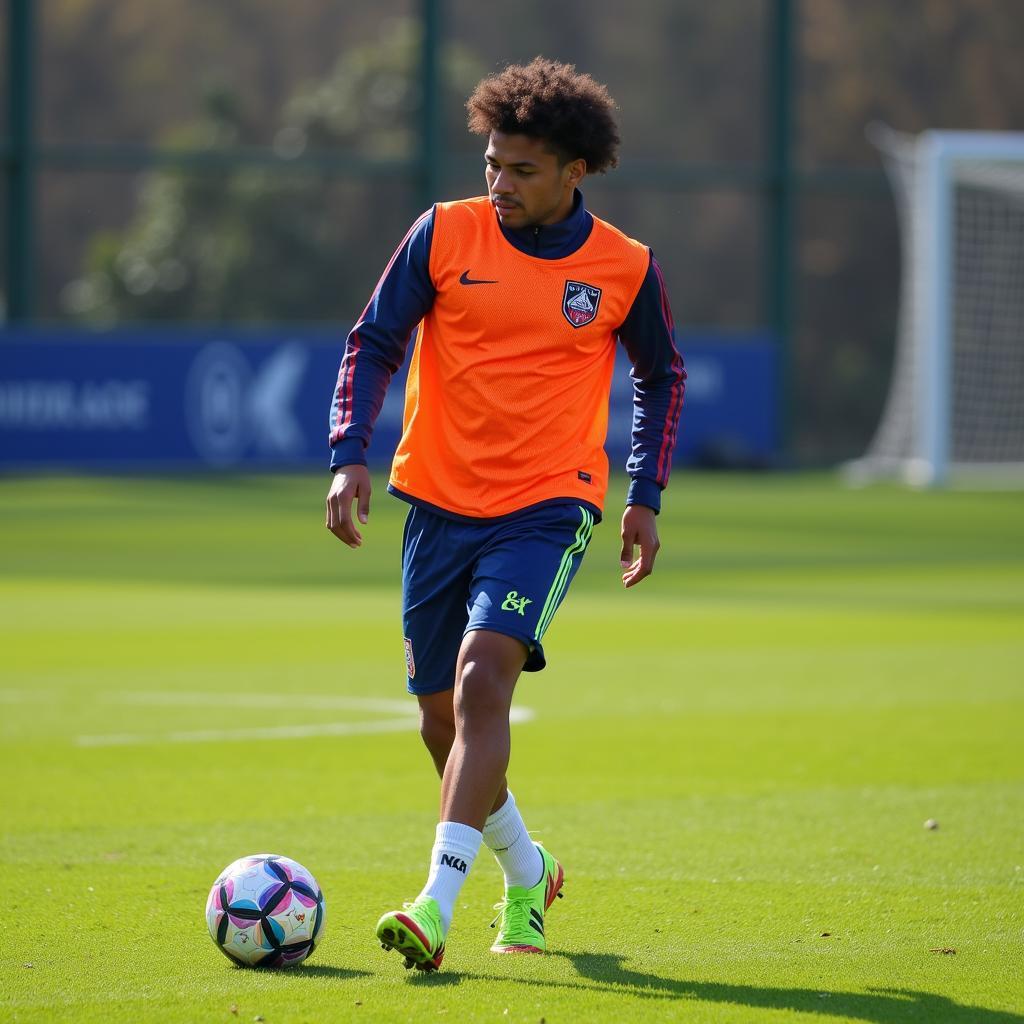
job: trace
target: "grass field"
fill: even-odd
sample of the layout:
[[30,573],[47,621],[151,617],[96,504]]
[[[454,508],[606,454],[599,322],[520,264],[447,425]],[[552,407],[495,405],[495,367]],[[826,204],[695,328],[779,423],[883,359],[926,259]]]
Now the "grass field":
[[[378,913],[419,892],[432,840],[437,791],[404,689],[397,555],[403,508],[378,485],[364,549],[349,552],[322,529],[325,477],[0,480],[0,766],[4,780],[0,856],[8,907],[0,941],[0,1021],[425,1021],[950,1022],[954,1024],[1024,1021],[1024,495],[845,490],[830,479],[676,475],[660,522],[663,545],[655,576],[630,593],[619,587],[616,502],[546,640],[550,669],[522,680],[517,703],[534,717],[514,727],[511,778],[528,823],[567,866],[566,895],[549,914],[547,957],[496,957],[487,953],[501,875],[485,850],[463,892],[441,974],[411,976],[372,939]],[[317,875],[329,904],[325,941],[307,964],[288,973],[235,969],[209,942],[202,913],[208,887],[227,861],[260,850],[296,857]]]

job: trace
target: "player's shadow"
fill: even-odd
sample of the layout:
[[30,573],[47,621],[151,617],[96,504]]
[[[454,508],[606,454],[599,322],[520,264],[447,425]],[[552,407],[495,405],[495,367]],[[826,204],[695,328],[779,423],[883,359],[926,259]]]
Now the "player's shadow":
[[629,989],[631,994],[654,999],[671,1000],[675,999],[736,1004],[765,1009],[775,1009],[846,1017],[881,1024],[894,1024],[905,1021],[941,1021],[945,1024],[1024,1024],[1024,1015],[960,1004],[946,997],[926,992],[884,988],[872,989],[866,993],[832,992],[794,988],[775,988],[670,979],[624,968],[625,956],[613,953],[586,953],[552,952],[570,961],[580,977],[596,983],[596,987],[618,990]]
[[406,976],[408,980],[420,986],[437,987],[451,987],[460,984],[463,978],[482,978],[483,976],[456,972],[447,969],[435,972],[427,972],[411,969]]
[[[760,987],[725,983],[678,980],[625,968],[625,955],[613,953],[580,953],[553,951],[547,955],[562,957],[570,962],[584,984],[519,977],[516,984],[546,988],[565,988],[624,994],[662,1001],[725,1003],[769,1010],[783,1010],[842,1017],[880,1024],[900,1024],[904,1022],[941,1021],[945,1024],[1024,1024],[1024,1015],[966,1005],[933,993],[893,988],[873,988],[865,992],[826,992],[814,989]],[[445,970],[438,973],[409,972],[408,979],[419,985],[434,987],[456,987],[463,979],[492,981],[494,976]]]

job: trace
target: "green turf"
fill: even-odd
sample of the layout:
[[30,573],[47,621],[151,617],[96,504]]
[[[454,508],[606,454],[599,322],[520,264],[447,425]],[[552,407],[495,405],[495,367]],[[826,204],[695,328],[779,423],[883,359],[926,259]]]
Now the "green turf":
[[[464,889],[441,975],[410,976],[372,940],[378,914],[419,891],[432,840],[437,786],[403,707],[338,707],[340,697],[403,700],[398,551],[403,508],[378,485],[365,547],[352,553],[322,529],[325,477],[0,480],[0,766],[4,780],[0,861],[7,896],[0,950],[0,1021],[431,1021],[947,1022],[973,1024],[1024,1020],[1024,495],[846,490],[828,478],[676,476],[660,521],[663,547],[655,576],[630,593],[620,589],[615,504],[546,640],[550,669],[522,681],[518,702],[536,717],[514,728],[511,780],[529,825],[567,866],[566,898],[550,911],[548,957],[500,958],[487,953],[500,874],[485,852]],[[209,941],[202,916],[207,887],[230,859],[267,849],[297,858],[318,876],[329,904],[325,940],[309,963],[288,973],[234,969]],[[395,732],[304,735],[306,725],[364,729],[392,721]],[[293,725],[293,739],[269,738],[259,730]],[[224,730],[251,730],[250,739],[210,739]]]

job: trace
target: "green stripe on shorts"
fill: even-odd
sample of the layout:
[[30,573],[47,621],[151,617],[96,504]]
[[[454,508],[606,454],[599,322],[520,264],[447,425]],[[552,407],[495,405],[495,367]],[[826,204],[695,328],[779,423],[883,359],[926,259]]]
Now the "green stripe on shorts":
[[583,507],[579,507],[581,522],[573,542],[564,553],[553,583],[549,591],[540,615],[534,637],[536,641],[540,642],[566,592],[571,571],[573,557],[584,552],[590,540],[594,521],[593,514]]

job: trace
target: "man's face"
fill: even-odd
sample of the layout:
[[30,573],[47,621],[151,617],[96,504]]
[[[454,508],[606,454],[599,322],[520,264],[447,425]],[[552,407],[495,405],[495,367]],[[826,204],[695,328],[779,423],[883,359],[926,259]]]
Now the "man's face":
[[509,228],[520,228],[555,223],[566,218],[572,210],[574,189],[584,175],[586,166],[582,158],[561,165],[557,156],[548,149],[542,141],[520,134],[506,134],[495,131],[490,134],[485,155],[488,193],[502,225]]

